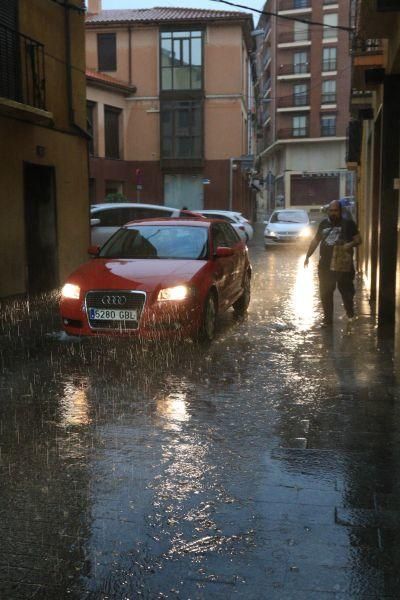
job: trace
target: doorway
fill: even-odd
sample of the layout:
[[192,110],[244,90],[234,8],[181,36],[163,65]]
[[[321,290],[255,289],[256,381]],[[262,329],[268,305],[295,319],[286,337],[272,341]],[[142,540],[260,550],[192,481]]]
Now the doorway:
[[52,290],[58,286],[58,258],[55,191],[55,177],[54,168],[26,163],[24,167],[25,226],[27,277],[27,293],[34,294]]

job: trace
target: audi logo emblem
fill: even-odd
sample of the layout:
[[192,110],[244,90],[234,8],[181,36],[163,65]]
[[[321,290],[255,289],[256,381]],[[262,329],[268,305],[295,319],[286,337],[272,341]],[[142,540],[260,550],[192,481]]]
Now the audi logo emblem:
[[112,305],[121,306],[126,304],[127,300],[128,299],[124,296],[116,295],[105,295],[104,297],[103,295],[101,302],[105,305]]

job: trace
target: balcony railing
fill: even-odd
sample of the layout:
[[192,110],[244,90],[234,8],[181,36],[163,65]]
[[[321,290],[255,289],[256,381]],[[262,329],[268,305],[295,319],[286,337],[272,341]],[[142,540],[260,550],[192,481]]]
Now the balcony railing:
[[45,110],[46,106],[45,99],[45,78],[44,45],[31,38],[0,24],[0,97],[16,101],[36,108]]
[[279,7],[279,11],[307,8],[311,7],[311,0],[280,0]]
[[363,39],[355,37],[352,42],[351,53],[356,56],[364,55],[383,54],[383,45],[381,39]]
[[280,139],[299,138],[309,137],[309,130],[308,126],[303,126],[301,127],[279,129],[276,136]]
[[278,42],[281,43],[286,43],[310,41],[310,33],[308,29],[296,31],[281,32],[279,35]]
[[326,5],[335,4],[339,4],[339,0],[323,0],[323,4]]
[[327,59],[322,61],[322,70],[323,72],[328,71],[335,71],[337,68],[337,63],[336,59]]
[[302,63],[288,64],[280,65],[278,71],[278,75],[302,74],[310,73],[310,67],[309,62],[304,62],[306,63]]
[[294,107],[298,107],[305,106],[309,105],[309,93],[298,93],[300,94],[295,94],[288,96],[284,96],[279,98],[277,104],[279,108]]
[[321,96],[321,104],[335,104],[337,100],[337,97],[335,92],[323,92]]
[[322,124],[321,129],[321,136],[325,137],[328,136],[335,136],[336,134],[336,125],[329,125],[323,126]]

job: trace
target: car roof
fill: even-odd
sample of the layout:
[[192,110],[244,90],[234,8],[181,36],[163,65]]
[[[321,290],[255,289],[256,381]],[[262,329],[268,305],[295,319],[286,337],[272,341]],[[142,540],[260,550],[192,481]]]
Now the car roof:
[[230,216],[231,215],[235,215],[240,216],[241,214],[240,212],[234,211],[225,210],[213,209],[203,209],[199,211],[202,214],[222,214]]
[[121,208],[125,207],[134,208],[132,207],[139,208],[153,208],[159,210],[180,211],[181,209],[176,208],[163,205],[150,204],[140,203],[129,203],[123,202],[125,203],[105,203],[93,204],[90,206],[90,210],[106,209],[111,208]]
[[294,207],[292,208],[280,209],[278,208],[273,211],[274,212],[301,212],[307,214],[309,213],[305,210],[300,208],[296,208]]
[[196,219],[192,217],[182,218],[151,218],[134,220],[127,223],[122,226],[128,228],[136,224],[162,225],[175,226],[186,226],[209,227],[214,220],[204,219]]

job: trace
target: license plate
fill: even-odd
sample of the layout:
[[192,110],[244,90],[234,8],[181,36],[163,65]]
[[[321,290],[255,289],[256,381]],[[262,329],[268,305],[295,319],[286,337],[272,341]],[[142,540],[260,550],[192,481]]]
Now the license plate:
[[89,318],[92,320],[117,321],[137,321],[137,310],[117,309],[107,309],[89,308]]

